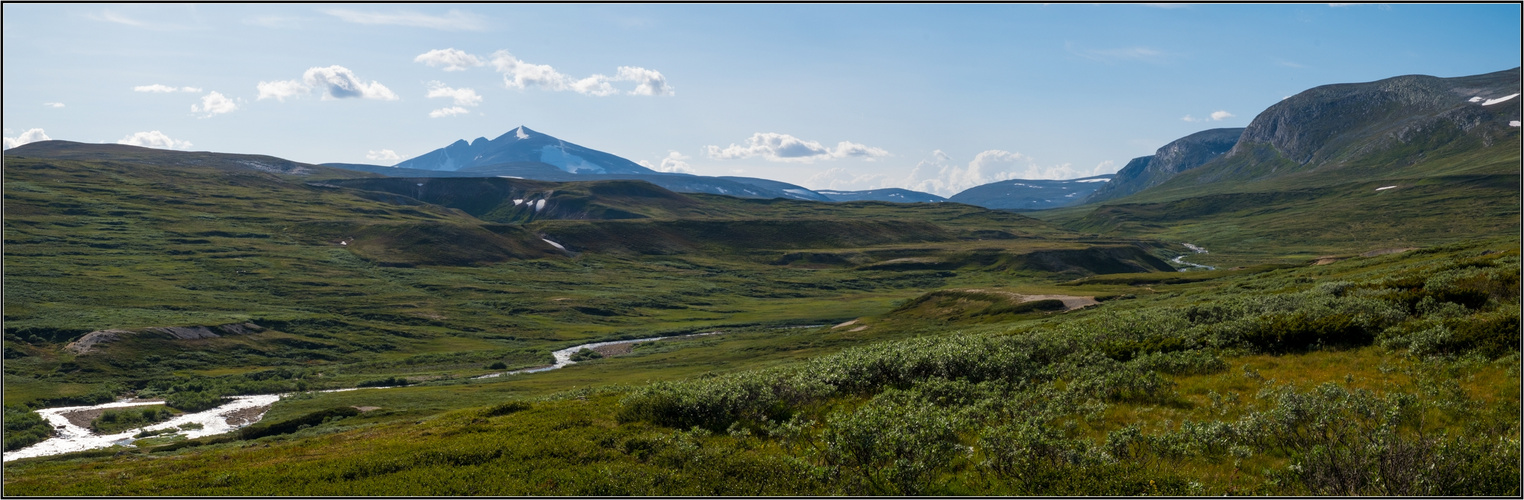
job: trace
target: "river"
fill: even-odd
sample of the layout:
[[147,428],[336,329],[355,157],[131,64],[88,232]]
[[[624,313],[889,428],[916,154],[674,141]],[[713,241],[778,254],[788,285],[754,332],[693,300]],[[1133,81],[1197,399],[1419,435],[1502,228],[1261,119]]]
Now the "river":
[[[141,432],[172,429],[189,439],[224,433],[258,422],[270,406],[286,394],[231,396],[229,402],[215,408],[199,412],[182,414],[167,421],[108,435],[97,435],[88,428],[76,425],[67,418],[67,414],[84,411],[164,404],[164,401],[119,401],[97,405],[48,408],[35,411],[57,431],[53,437],[28,447],[3,453],[3,461],[106,448],[119,445],[128,447],[138,440],[134,436]],[[553,352],[554,364],[548,366],[490,374],[474,378],[481,379],[507,375],[534,373],[558,369],[578,362],[571,360],[573,354],[583,349],[594,349],[605,346],[720,334],[716,331],[688,335],[599,342],[578,345]],[[340,392],[356,390],[361,388],[346,388],[314,392]],[[374,387],[365,389],[387,389],[392,387]],[[166,437],[173,434],[167,433],[156,437]],[[200,424],[200,429],[194,428],[194,424]],[[178,429],[188,425],[193,428]]]

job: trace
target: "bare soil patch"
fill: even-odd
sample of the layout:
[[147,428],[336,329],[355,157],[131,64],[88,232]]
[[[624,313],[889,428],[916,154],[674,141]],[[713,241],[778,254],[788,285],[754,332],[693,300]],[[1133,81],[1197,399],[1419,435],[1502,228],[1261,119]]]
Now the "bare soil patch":
[[259,420],[262,415],[270,409],[271,405],[266,405],[257,407],[245,408],[223,414],[225,421],[232,426],[240,426],[253,423]]

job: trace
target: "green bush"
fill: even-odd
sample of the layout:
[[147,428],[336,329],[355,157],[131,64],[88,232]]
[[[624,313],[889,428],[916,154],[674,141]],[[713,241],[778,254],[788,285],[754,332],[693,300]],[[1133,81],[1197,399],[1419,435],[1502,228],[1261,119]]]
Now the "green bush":
[[96,434],[113,434],[123,430],[146,426],[172,418],[175,414],[168,409],[157,405],[141,407],[134,407],[106,410],[90,423],[90,427]]
[[17,405],[6,405],[3,410],[4,422],[4,435],[5,451],[13,451],[45,440],[52,436],[53,428],[39,415],[26,407]]

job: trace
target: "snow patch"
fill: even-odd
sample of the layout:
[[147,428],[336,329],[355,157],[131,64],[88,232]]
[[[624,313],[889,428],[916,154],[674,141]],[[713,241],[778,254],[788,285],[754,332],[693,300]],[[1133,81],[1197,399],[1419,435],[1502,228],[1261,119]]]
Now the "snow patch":
[[1509,126],[1512,127],[1520,127],[1522,123],[1518,120],[1513,120],[1509,122]]
[[1376,188],[1375,191],[1380,191],[1397,188],[1396,187],[1398,186],[1393,185],[1391,186],[1387,186]]
[[524,201],[524,199],[514,199],[512,200],[515,206],[517,206],[521,205]]
[[1086,183],[1099,182],[1108,182],[1110,179],[1083,179],[1079,180],[1075,180],[1071,182],[1082,182]]
[[520,140],[527,139],[530,137],[525,132],[523,126],[516,129],[516,137]]
[[535,207],[535,211],[537,212],[541,211],[544,207],[546,203],[546,199],[542,199],[534,201]]
[[605,169],[601,167],[588,162],[582,158],[565,151],[564,146],[549,146],[541,149],[541,162],[553,165],[565,171],[572,173],[605,173]]
[[1469,99],[1468,102],[1474,103],[1483,101],[1484,100],[1481,96],[1476,96]]
[[495,176],[499,178],[519,179],[523,179],[524,178],[518,176],[498,175],[500,176]]
[[1510,100],[1520,95],[1519,93],[1515,93],[1507,96],[1494,99],[1490,99],[1482,102],[1481,106],[1488,106],[1505,102]]
[[566,251],[566,248],[562,245],[558,243],[548,239],[541,235],[540,239],[545,242],[563,251]]

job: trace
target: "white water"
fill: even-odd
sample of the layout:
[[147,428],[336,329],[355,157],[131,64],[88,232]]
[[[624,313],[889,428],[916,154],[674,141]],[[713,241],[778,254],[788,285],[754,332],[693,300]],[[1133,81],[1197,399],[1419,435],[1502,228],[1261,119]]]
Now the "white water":
[[[227,421],[227,415],[242,410],[272,405],[286,394],[231,396],[230,401],[218,407],[200,412],[183,414],[164,422],[108,435],[97,435],[87,428],[74,425],[64,415],[80,411],[154,405],[163,405],[163,401],[147,402],[134,402],[122,401],[90,406],[61,407],[41,409],[36,412],[55,428],[55,436],[44,441],[22,449],[4,453],[3,461],[8,462],[13,460],[120,446],[130,446],[137,440],[134,436],[140,432],[176,428],[190,423],[200,424],[203,428],[176,431],[189,439],[229,432],[262,420],[263,413],[251,417],[247,423],[234,426]],[[577,351],[611,345],[653,341],[665,339],[714,335],[722,332],[716,331],[687,335],[587,343],[552,352],[555,362],[550,366],[496,373],[475,377],[480,379],[525,373],[537,373],[561,368],[576,363],[569,358]],[[325,390],[316,392],[344,392],[365,389],[388,389],[393,387],[370,387]],[[174,435],[167,433],[156,437],[160,438]]]
[[668,337],[657,337],[640,339],[611,341],[583,344],[552,352],[554,364],[550,366],[495,373],[474,377],[478,379],[493,378],[508,375],[524,373],[537,373],[561,368],[577,362],[570,359],[573,354],[583,349],[591,349],[604,346],[654,341],[664,339],[693,337],[719,334],[719,331]]
[[[1200,268],[1208,270],[1215,270],[1215,267],[1182,261],[1186,255],[1182,255],[1174,258],[1170,261],[1176,264],[1190,266],[1194,268]],[[1205,248],[1188,243],[1183,243],[1184,246],[1198,254],[1204,254],[1209,252]],[[1190,270],[1191,269],[1187,268],[1178,270],[1182,272]]]
[[[176,428],[188,424],[200,424],[202,428],[178,431],[189,439],[224,433],[242,427],[229,424],[225,415],[241,410],[270,405],[279,399],[281,395],[232,396],[231,401],[218,407],[200,412],[183,414],[164,422],[108,435],[97,435],[87,428],[75,425],[66,418],[65,414],[81,411],[139,406],[162,405],[164,402],[116,402],[90,406],[63,407],[42,409],[36,412],[57,430],[55,437],[22,449],[4,453],[3,461],[7,462],[18,459],[111,447],[117,445],[130,445],[137,439],[132,437],[140,432]],[[262,414],[251,419],[256,422]]]

